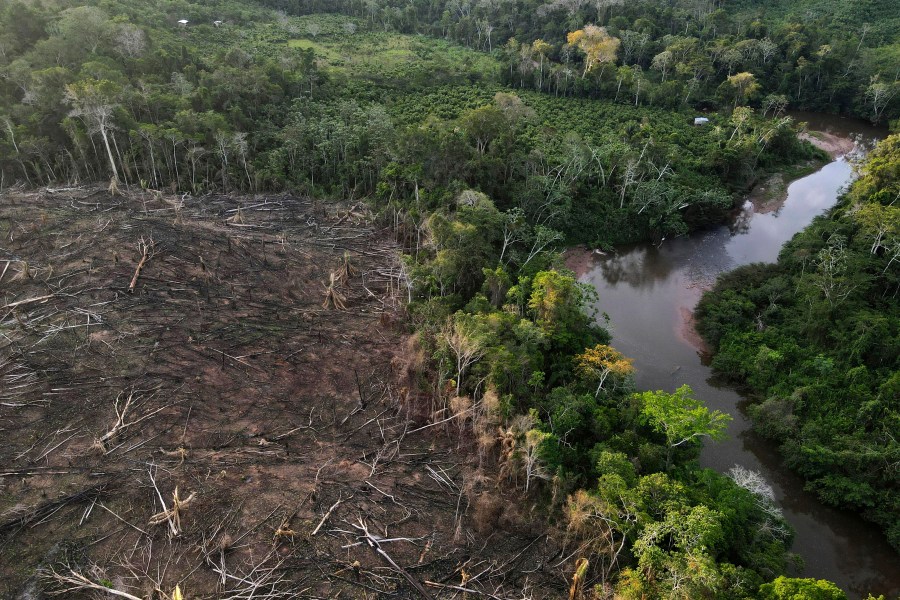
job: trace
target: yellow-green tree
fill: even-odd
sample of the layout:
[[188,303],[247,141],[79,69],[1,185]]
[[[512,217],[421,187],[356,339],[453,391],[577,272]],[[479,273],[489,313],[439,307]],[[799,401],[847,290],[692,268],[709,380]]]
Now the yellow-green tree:
[[583,298],[580,288],[574,277],[553,270],[536,273],[532,285],[532,292],[528,302],[528,307],[532,313],[537,324],[543,329],[545,333],[552,334],[571,327],[583,314],[581,305]]
[[879,143],[876,147],[867,157],[865,162],[860,169],[860,177],[850,191],[851,196],[860,204],[875,202],[889,206],[895,206],[900,205],[900,134],[894,134]]
[[585,58],[582,79],[589,73],[594,71],[598,66],[602,69],[615,61],[621,43],[619,38],[609,35],[606,28],[593,25],[588,25],[581,29],[571,32],[567,36],[567,41],[569,45],[576,47],[584,53]]
[[760,85],[753,74],[748,72],[741,72],[727,78],[727,82],[731,89],[734,97],[734,106],[736,107],[740,104],[745,104],[760,89]]
[[801,598],[811,600],[846,600],[846,594],[832,582],[825,580],[816,580],[812,578],[791,578],[780,576],[770,583],[763,584],[760,588],[758,597],[764,600],[791,600]]
[[540,64],[539,73],[539,89],[543,89],[543,68],[544,60],[552,49],[551,45],[541,39],[536,39],[532,45],[532,50],[539,55]]
[[587,349],[575,359],[577,373],[586,380],[596,384],[595,397],[602,391],[604,385],[611,375],[616,379],[623,379],[634,373],[633,360],[626,357],[611,346],[599,344]]

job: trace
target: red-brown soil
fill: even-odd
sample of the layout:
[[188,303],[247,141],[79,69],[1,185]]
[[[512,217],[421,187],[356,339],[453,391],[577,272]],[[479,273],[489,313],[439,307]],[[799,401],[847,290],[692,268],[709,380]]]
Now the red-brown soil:
[[591,251],[586,246],[581,245],[567,248],[563,254],[563,258],[565,267],[575,273],[578,278],[580,278],[587,274],[594,266],[595,251]]
[[[545,532],[544,516],[509,486],[498,487],[490,469],[479,471],[473,442],[448,425],[429,426],[404,366],[410,359],[400,303],[397,251],[389,236],[373,227],[365,214],[299,197],[165,197],[144,192],[114,197],[95,188],[6,193],[0,200],[0,519],[0,597],[33,598],[68,587],[52,580],[50,569],[143,598],[170,598],[177,583],[187,598],[328,598],[423,597],[413,581],[433,597],[458,597],[462,581],[472,597],[559,597],[571,562]],[[348,309],[323,308],[324,285],[345,254],[358,272],[341,290]],[[182,500],[194,496],[180,511],[180,534],[168,535],[169,523],[151,524],[154,515],[172,507],[175,488]],[[141,238],[151,251],[131,294],[128,290],[141,256]],[[382,537],[381,548],[401,569],[395,567],[369,542]],[[123,426],[101,444],[117,421],[116,399]],[[101,597],[71,590],[63,598]],[[372,537],[367,540],[357,528],[364,523]]]
[[679,337],[690,345],[703,355],[711,355],[709,347],[696,328],[696,318],[693,311],[685,307],[680,307],[681,323],[678,332]]
[[808,133],[802,133],[798,135],[799,139],[807,141],[826,152],[834,158],[851,153],[855,149],[855,144],[853,140],[845,137],[822,131],[816,131]]

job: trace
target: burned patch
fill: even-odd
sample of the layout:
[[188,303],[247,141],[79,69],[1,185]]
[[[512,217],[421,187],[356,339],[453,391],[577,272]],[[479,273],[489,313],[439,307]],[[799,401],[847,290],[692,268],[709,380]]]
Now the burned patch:
[[431,426],[416,407],[415,372],[424,360],[399,326],[405,289],[395,246],[361,211],[296,197],[170,197],[142,192],[113,196],[102,190],[74,189],[8,193],[0,206],[0,490],[0,596],[67,590],[68,598],[112,588],[138,598],[171,598],[177,584],[187,597],[261,598],[399,596],[559,596],[565,581],[550,559],[562,550],[509,507],[500,510],[496,480],[476,470],[477,441],[460,440],[452,423]]

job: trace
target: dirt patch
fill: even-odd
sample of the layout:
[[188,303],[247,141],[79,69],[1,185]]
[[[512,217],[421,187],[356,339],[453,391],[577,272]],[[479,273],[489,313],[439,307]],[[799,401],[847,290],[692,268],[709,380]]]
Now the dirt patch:
[[681,339],[690,345],[703,355],[709,355],[710,351],[709,347],[696,328],[696,318],[693,311],[685,307],[681,307],[680,312],[681,320],[678,335]]
[[[762,214],[776,212],[782,208],[788,196],[788,188],[791,183],[813,173],[824,165],[821,161],[810,160],[793,166],[789,173],[774,173],[756,184],[748,195],[746,200],[752,204],[753,212]],[[746,205],[738,210],[739,211],[747,209]]]
[[599,255],[600,250],[589,250],[586,246],[580,245],[566,249],[563,254],[563,258],[565,267],[575,273],[578,278],[582,277],[593,269],[595,257]]
[[755,186],[746,199],[752,204],[754,212],[763,214],[777,211],[783,206],[787,198],[787,193],[788,183],[782,173],[776,173]]
[[[397,296],[402,288],[395,244],[361,212],[292,196],[179,198],[143,193],[113,197],[96,188],[7,193],[0,203],[0,477],[0,598],[48,587],[47,568],[72,578],[71,572],[144,598],[162,598],[178,584],[189,598],[237,597],[292,598],[421,597],[409,578],[426,585],[432,597],[454,597],[465,570],[469,587],[493,594],[555,597],[563,593],[566,566],[550,568],[562,551],[545,533],[540,514],[526,527],[509,524],[480,499],[497,490],[496,473],[475,469],[476,441],[462,438],[451,423],[433,428],[395,383],[407,342]],[[355,274],[338,282],[347,310],[323,309],[325,285],[347,256]],[[130,287],[146,247],[147,255],[132,291]],[[505,500],[519,495],[500,485]],[[397,564],[390,565],[377,545]]]
[[853,152],[856,146],[855,142],[851,139],[826,132],[818,131],[812,131],[799,134],[798,138],[802,140],[807,141],[816,147],[826,152],[833,158],[849,154]]

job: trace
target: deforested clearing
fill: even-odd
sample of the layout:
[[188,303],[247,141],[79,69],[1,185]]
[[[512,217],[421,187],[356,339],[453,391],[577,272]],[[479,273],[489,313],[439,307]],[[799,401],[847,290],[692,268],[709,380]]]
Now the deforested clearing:
[[[566,585],[554,567],[562,550],[522,516],[530,505],[500,502],[496,476],[466,459],[476,442],[460,435],[456,423],[433,418],[417,403],[414,346],[402,324],[404,274],[392,237],[374,226],[365,210],[293,196],[174,196],[137,192],[112,195],[101,187],[8,191],[0,203],[0,526],[0,594],[113,590],[122,598],[244,598],[422,596],[466,588],[486,597],[540,583],[539,595],[554,595]],[[341,308],[325,301],[329,288],[344,300]]]

